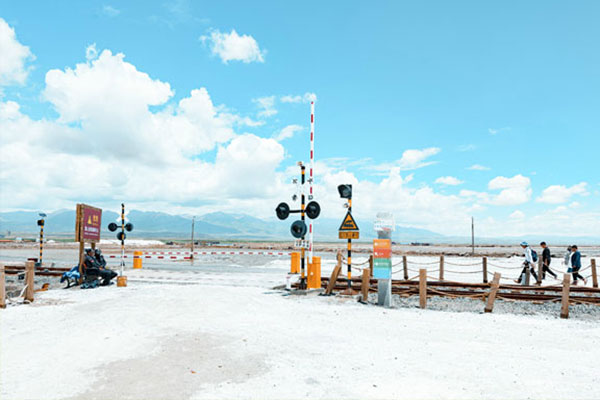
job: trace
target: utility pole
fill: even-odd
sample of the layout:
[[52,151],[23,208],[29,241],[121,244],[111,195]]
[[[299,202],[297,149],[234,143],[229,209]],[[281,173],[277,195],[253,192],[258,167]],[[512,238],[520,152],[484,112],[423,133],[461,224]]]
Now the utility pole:
[[192,220],[191,239],[191,248],[190,259],[193,260],[194,258],[194,230],[195,220],[195,216],[193,216]]
[[473,256],[475,254],[474,245],[474,219],[472,216],[471,220],[472,224],[471,222],[472,239],[472,252]]

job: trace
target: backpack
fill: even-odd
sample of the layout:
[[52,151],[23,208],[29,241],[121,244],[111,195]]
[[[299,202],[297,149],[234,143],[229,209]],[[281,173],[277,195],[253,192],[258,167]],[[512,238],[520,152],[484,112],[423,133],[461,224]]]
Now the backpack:
[[539,261],[538,260],[538,255],[536,251],[532,249],[531,248],[532,260],[535,262]]

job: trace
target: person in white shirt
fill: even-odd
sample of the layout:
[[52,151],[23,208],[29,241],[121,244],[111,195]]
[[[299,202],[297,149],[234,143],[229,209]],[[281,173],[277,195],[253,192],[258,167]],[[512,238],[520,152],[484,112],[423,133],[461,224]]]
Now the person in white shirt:
[[520,244],[523,249],[525,260],[523,264],[523,269],[518,279],[514,280],[515,283],[522,284],[526,277],[527,270],[529,269],[529,273],[535,278],[536,282],[538,282],[538,278],[535,272],[535,262],[533,258],[532,249],[529,247],[527,242],[524,241]]

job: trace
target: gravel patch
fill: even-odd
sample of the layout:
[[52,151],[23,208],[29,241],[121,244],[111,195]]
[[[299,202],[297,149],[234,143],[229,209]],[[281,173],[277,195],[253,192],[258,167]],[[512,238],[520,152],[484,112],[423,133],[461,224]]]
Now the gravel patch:
[[[508,301],[497,299],[494,304],[493,313],[500,314],[523,315],[534,315],[543,316],[549,318],[560,318],[561,302],[546,302],[542,304],[536,304],[526,301]],[[453,299],[435,296],[427,299],[427,309],[432,310],[445,312],[472,313],[483,313],[485,303],[481,300],[465,298],[459,298]],[[569,318],[581,320],[600,321],[600,306],[583,304],[578,304],[569,306]],[[397,295],[392,295],[393,301],[393,308],[419,308],[419,296],[401,297]],[[372,304],[376,304],[378,295],[371,293],[368,300]]]

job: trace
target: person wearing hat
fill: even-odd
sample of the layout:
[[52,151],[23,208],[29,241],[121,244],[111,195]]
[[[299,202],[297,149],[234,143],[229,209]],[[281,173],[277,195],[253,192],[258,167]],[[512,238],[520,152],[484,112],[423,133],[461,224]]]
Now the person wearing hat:
[[522,284],[526,277],[527,270],[529,270],[529,273],[535,278],[536,282],[539,281],[536,273],[535,272],[535,261],[533,257],[532,249],[529,246],[527,242],[524,241],[520,244],[523,249],[525,258],[523,265],[523,270],[522,270],[518,279],[513,281],[518,284]]

